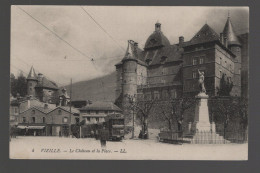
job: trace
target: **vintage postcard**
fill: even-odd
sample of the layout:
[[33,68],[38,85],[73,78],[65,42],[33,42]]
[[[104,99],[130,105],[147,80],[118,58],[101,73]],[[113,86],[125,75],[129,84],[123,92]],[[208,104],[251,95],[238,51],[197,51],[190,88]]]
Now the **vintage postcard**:
[[10,159],[75,159],[108,160],[248,160],[248,86],[249,56],[248,52],[249,18],[249,7],[209,7],[139,6],[38,6],[12,5],[11,10],[10,105]]

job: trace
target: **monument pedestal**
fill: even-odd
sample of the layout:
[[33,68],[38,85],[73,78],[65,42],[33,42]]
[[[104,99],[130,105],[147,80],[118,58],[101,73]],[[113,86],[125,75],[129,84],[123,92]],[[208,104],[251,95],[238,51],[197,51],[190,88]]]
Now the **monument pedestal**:
[[197,104],[195,108],[195,115],[192,130],[196,132],[198,132],[205,131],[203,132],[216,131],[214,130],[213,130],[209,120],[208,102],[208,98],[209,96],[205,94],[207,93],[201,92],[195,97],[199,100],[198,101]]
[[189,131],[191,128],[191,134],[184,136],[183,140],[186,142],[194,144],[221,144],[230,143],[229,141],[224,139],[223,136],[217,135],[215,127],[215,123],[210,124],[209,118],[208,103],[208,94],[207,96],[205,92],[200,92],[196,97],[198,100],[197,104],[195,108],[195,115],[193,124],[189,123]]

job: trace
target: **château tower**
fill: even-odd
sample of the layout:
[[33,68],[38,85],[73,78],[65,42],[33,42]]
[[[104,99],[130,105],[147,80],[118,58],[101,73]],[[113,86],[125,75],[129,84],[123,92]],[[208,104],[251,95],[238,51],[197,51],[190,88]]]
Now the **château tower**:
[[35,96],[36,95],[35,90],[35,86],[37,85],[38,81],[37,76],[33,67],[34,66],[32,66],[28,75],[27,80],[27,95],[31,96]]
[[230,16],[228,16],[223,32],[223,36],[227,43],[227,46],[232,52],[236,57],[234,59],[234,73],[233,84],[234,84],[233,88],[231,92],[232,95],[240,96],[241,94],[241,45],[238,38],[235,33],[233,27],[232,22],[231,24]]
[[[135,97],[137,96],[137,60],[136,56],[135,47],[134,49],[135,44],[133,41],[129,40],[127,50],[125,56],[122,61],[122,69],[123,73],[122,74],[122,92],[123,98],[122,106],[125,107],[129,106],[128,104],[129,102],[129,98],[126,96]],[[126,115],[129,114],[129,110],[127,109],[123,109],[127,111],[125,113],[126,117],[132,117]]]

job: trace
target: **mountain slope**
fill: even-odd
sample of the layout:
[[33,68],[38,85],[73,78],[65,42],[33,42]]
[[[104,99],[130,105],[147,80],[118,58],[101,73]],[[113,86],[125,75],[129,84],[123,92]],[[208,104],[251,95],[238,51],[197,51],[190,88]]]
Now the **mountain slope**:
[[[116,72],[114,72],[110,74],[102,77],[90,80],[84,81],[79,82],[72,84],[72,100],[82,100],[101,101],[110,101],[114,102],[115,100],[116,79]],[[70,92],[70,86],[68,85],[64,87],[67,89],[68,95]],[[102,81],[103,83],[103,88],[102,85]]]

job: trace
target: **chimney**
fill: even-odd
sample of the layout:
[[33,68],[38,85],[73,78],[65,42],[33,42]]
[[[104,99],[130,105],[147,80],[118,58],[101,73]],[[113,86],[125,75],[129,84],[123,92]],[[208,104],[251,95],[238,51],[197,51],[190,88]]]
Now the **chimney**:
[[44,104],[44,109],[48,109],[48,104]]
[[138,43],[136,42],[134,42],[134,48],[138,48]]
[[221,44],[225,45],[224,44],[224,38],[223,33],[220,33],[220,40]]
[[38,80],[40,84],[42,84],[43,74],[42,73],[38,73]]
[[224,37],[224,46],[227,47],[228,47],[228,41],[226,37]]
[[179,38],[179,45],[182,45],[183,41],[184,43],[184,38],[185,37],[181,36]]
[[31,96],[27,96],[27,107],[30,108],[31,104],[30,106],[30,102]]
[[63,99],[60,95],[59,100],[59,106],[62,106],[62,103]]
[[155,31],[161,31],[161,25],[158,21],[155,25]]

